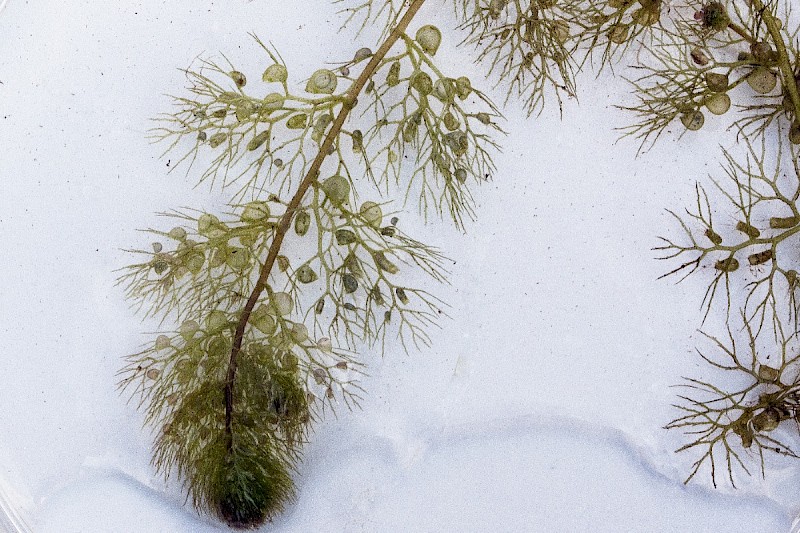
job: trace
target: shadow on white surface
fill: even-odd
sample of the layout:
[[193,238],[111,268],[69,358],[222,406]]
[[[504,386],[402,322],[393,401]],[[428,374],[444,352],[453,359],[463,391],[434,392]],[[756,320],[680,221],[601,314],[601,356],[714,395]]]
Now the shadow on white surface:
[[31,533],[32,531],[22,513],[21,509],[25,507],[20,498],[15,495],[13,491],[4,480],[0,477],[0,531],[11,533]]
[[[719,492],[697,485],[685,486],[664,473],[653,456],[622,431],[567,417],[544,415],[528,415],[476,424],[464,424],[418,435],[395,433],[391,436],[355,435],[342,430],[335,442],[313,447],[305,464],[298,502],[263,531],[392,531],[595,532],[758,532],[771,533],[788,530],[791,519],[784,508],[765,496]],[[180,509],[160,492],[126,474],[107,467],[84,467],[79,479],[42,503],[37,531],[66,533],[96,531],[125,531],[130,533],[162,531],[223,531],[224,527],[195,515],[189,504]],[[341,445],[358,441],[358,447]]]

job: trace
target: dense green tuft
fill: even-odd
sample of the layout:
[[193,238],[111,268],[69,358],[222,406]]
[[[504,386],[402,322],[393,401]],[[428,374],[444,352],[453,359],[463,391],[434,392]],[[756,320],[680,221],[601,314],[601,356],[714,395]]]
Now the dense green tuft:
[[173,411],[165,417],[167,421],[156,444],[155,462],[160,469],[168,473],[175,468],[186,484],[196,508],[215,513],[233,528],[255,528],[279,512],[294,498],[294,487],[291,476],[293,465],[299,457],[299,446],[304,442],[310,415],[306,394],[295,367],[290,364],[282,368],[276,364],[277,357],[261,344],[252,347],[239,370],[238,387],[235,391],[236,410],[232,423],[231,435],[226,434],[223,404],[224,380],[210,380],[183,398]]
[[217,473],[217,478],[213,484],[214,494],[210,495],[209,507],[216,510],[220,518],[232,527],[244,529],[257,527],[281,511],[294,495],[294,488],[287,462],[273,454],[268,446],[252,446],[257,443],[250,442],[235,445],[233,450]]

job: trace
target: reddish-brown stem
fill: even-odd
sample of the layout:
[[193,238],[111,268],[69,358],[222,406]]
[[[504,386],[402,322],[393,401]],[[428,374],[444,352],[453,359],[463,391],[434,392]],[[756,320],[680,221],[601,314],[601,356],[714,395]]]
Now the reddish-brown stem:
[[232,449],[233,441],[232,423],[234,407],[234,389],[239,356],[245,332],[252,313],[260,297],[268,285],[269,277],[291,223],[294,214],[299,207],[309,188],[317,182],[322,163],[329,154],[351,110],[356,103],[357,98],[389,51],[404,33],[408,26],[426,0],[414,0],[383,43],[373,55],[361,74],[345,94],[346,101],[333,123],[308,171],[295,192],[278,224],[265,261],[259,273],[258,279],[247,301],[236,326],[229,361],[224,392],[225,408],[225,429],[228,440],[228,450]]

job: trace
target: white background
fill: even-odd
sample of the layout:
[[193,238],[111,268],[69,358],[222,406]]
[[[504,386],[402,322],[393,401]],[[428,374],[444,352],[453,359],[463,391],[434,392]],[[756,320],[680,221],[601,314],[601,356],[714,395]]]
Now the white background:
[[[676,413],[671,407],[680,377],[705,371],[694,353],[703,280],[655,281],[667,266],[652,259],[656,236],[674,229],[663,208],[680,208],[692,199],[694,181],[716,171],[723,126],[714,122],[695,136],[666,135],[663,144],[635,159],[636,143],[614,141],[628,117],[611,106],[626,101],[624,82],[587,73],[580,78],[580,102],[568,101],[562,122],[554,105],[540,117],[528,120],[513,103],[505,108],[508,132],[493,181],[477,191],[479,219],[463,235],[437,222],[420,231],[453,259],[451,285],[437,291],[453,306],[430,350],[406,355],[392,348],[383,357],[366,349],[368,395],[360,412],[341,411],[317,427],[300,470],[298,502],[264,531],[419,531],[786,532],[799,507],[800,468],[792,463],[773,464],[766,479],[741,480],[742,489],[712,488],[705,474],[686,487],[682,484],[694,457],[674,454],[683,437],[661,429]],[[356,42],[329,1],[159,0],[114,2],[11,0],[0,16],[0,419],[0,470],[8,497],[36,532],[135,532],[214,531],[224,529],[185,505],[179,482],[164,483],[149,466],[150,433],[141,428],[141,415],[114,388],[123,355],[138,349],[147,326],[134,316],[114,283],[114,270],[132,259],[120,250],[150,243],[137,229],[160,225],[154,213],[184,206],[217,209],[225,197],[194,184],[195,175],[169,171],[161,149],[146,140],[152,117],[169,109],[165,93],[180,94],[185,82],[180,71],[201,54],[225,53],[232,61],[249,66],[252,80],[267,64],[246,32],[252,31],[281,50],[296,86],[323,63],[348,59],[357,48],[375,44],[369,33]],[[454,75],[467,74],[502,103],[504,94],[470,65],[471,50],[454,48],[463,35],[446,33],[440,59]],[[436,20],[443,29],[455,26],[449,9],[432,0],[417,20]],[[413,228],[415,214],[412,208],[402,219]]]

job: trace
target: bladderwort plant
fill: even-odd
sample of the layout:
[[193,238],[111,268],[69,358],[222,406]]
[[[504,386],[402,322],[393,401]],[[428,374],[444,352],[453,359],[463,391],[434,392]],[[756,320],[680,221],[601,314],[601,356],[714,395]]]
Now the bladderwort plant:
[[[630,108],[640,120],[625,131],[646,140],[659,135],[677,117],[689,131],[702,128],[706,113],[724,115],[732,109],[730,125],[738,141],[735,147],[723,150],[722,175],[711,177],[711,188],[696,184],[696,202],[682,214],[669,211],[678,223],[680,237],[662,238],[661,257],[678,263],[666,276],[702,275],[709,283],[702,299],[704,322],[716,308],[726,317],[723,335],[702,332],[710,346],[697,352],[703,361],[720,374],[716,379],[690,377],[684,382],[677,406],[681,414],[666,426],[684,431],[689,441],[679,450],[699,452],[686,481],[705,468],[716,486],[720,463],[726,479],[735,487],[739,471],[750,475],[753,459],[764,476],[768,453],[797,458],[796,443],[800,428],[800,346],[797,341],[798,329],[796,234],[800,228],[800,169],[797,146],[800,142],[800,118],[798,21],[791,11],[791,2],[712,2],[698,6],[693,19],[675,26],[676,31],[659,36],[653,64],[641,67],[646,74],[634,82],[641,104]],[[686,54],[675,54],[676,47],[682,47]]]
[[[293,91],[287,67],[276,52],[256,39],[264,53],[265,69],[255,90],[244,72],[209,61],[186,73],[191,96],[176,98],[176,111],[163,117],[153,134],[176,150],[186,150],[181,162],[206,168],[199,178],[234,191],[229,214],[219,215],[182,210],[170,214],[175,226],[165,231],[152,230],[156,240],[141,262],[128,268],[119,280],[145,313],[178,323],[132,357],[123,372],[123,385],[133,390],[147,411],[146,422],[158,429],[153,462],[165,475],[179,474],[198,509],[208,510],[235,527],[254,527],[280,511],[293,496],[292,474],[313,420],[339,402],[352,406],[359,402],[361,366],[352,349],[397,338],[405,346],[426,346],[429,341],[427,330],[442,314],[442,302],[417,284],[420,272],[438,282],[446,279],[443,254],[403,233],[381,193],[397,190],[425,216],[432,213],[451,219],[459,228],[473,213],[470,185],[491,175],[497,110],[468,78],[443,72],[433,60],[443,35],[430,24],[408,30],[424,0],[389,12],[384,38],[375,51],[363,47],[334,70],[322,68],[310,74],[302,91]],[[371,2],[351,10],[371,16]]]
[[[197,508],[239,528],[255,527],[279,513],[294,497],[293,477],[313,423],[338,405],[357,406],[363,392],[358,382],[364,367],[356,351],[399,341],[405,348],[425,348],[445,306],[427,286],[447,279],[444,254],[402,232],[399,211],[414,206],[421,217],[449,220],[460,230],[475,216],[472,189],[492,176],[501,114],[469,78],[436,63],[436,52],[450,34],[486,68],[508,99],[518,100],[529,115],[538,115],[549,100],[561,107],[577,94],[576,77],[582,70],[612,70],[626,60],[639,75],[631,80],[635,101],[621,106],[634,115],[634,122],[620,131],[647,148],[673,126],[690,135],[703,127],[706,113],[734,116],[731,123],[749,150],[744,164],[726,152],[726,172],[734,191],[718,183],[724,199],[733,203],[742,218],[728,233],[720,222],[712,226],[712,208],[704,189],[698,185],[698,211],[681,220],[689,245],[667,239],[662,249],[669,258],[692,256],[672,272],[715,273],[704,303],[710,310],[723,286],[729,310],[739,308],[733,283],[745,259],[760,277],[743,285],[747,293],[740,307],[745,329],[730,329],[730,345],[709,336],[727,362],[703,355],[714,367],[743,375],[751,381],[734,394],[699,379],[686,385],[710,398],[685,398],[685,415],[669,424],[696,436],[686,448],[705,446],[710,450],[696,463],[695,472],[723,446],[730,466],[741,457],[732,445],[793,453],[768,433],[797,412],[795,269],[776,260],[792,261],[791,238],[800,226],[800,182],[787,189],[790,174],[800,180],[794,143],[800,141],[797,41],[788,2],[703,2],[539,0],[452,0],[454,30],[446,34],[419,18],[425,0],[339,0],[346,32],[376,24],[384,28],[376,48],[351,49],[345,62],[295,78],[277,51],[253,36],[265,62],[259,78],[227,61],[205,60],[186,71],[188,94],[174,98],[174,110],[160,118],[153,135],[200,181],[231,193],[227,214],[181,209],[167,214],[168,228],[151,230],[152,248],[133,250],[142,259],[124,270],[119,281],[142,314],[170,325],[129,359],[121,374],[121,386],[133,393],[156,435],[152,462],[165,476],[178,475]],[[762,361],[754,346],[770,330],[778,346],[769,361]],[[745,356],[733,340],[744,331],[749,350]]]

